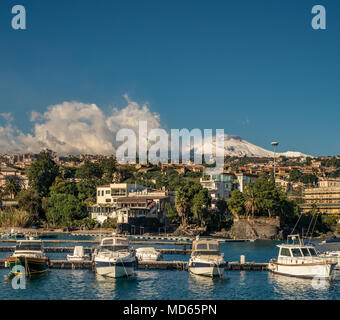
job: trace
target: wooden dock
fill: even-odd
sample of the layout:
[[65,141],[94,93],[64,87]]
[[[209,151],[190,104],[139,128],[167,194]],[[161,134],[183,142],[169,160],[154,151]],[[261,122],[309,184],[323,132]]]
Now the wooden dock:
[[[159,250],[162,254],[173,255],[190,255],[192,250],[188,249],[161,249]],[[44,251],[47,253],[72,253],[74,249],[74,247],[44,247]],[[13,246],[0,246],[0,252],[13,252],[15,247]],[[95,247],[84,247],[84,252],[87,253],[93,253]]]
[[[152,270],[174,270],[183,271],[187,270],[187,261],[148,261],[146,262],[141,262],[137,264],[137,269]],[[94,265],[92,261],[79,261],[57,260],[50,260],[49,269],[83,269],[94,270]],[[224,270],[237,271],[268,271],[268,263],[257,263],[253,262],[241,264],[236,262],[230,262]],[[1,258],[0,263],[0,268],[5,268],[5,260]]]
[[229,265],[229,268],[228,269],[232,271],[267,271],[268,269],[268,263],[264,263],[248,262],[242,264],[237,262],[231,262],[227,265]]

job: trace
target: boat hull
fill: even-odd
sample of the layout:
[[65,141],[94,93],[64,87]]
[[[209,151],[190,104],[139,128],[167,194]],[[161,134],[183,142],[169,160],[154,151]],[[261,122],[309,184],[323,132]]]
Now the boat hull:
[[190,262],[188,266],[188,269],[190,273],[197,275],[205,276],[210,277],[222,277],[225,269],[225,264],[222,264],[218,265],[209,263],[199,262]]
[[117,262],[95,261],[96,274],[97,273],[98,275],[105,276],[114,278],[127,277],[131,276],[134,274],[136,262],[135,260],[133,261],[128,261],[124,262],[124,261]]
[[11,257],[6,259],[11,274],[20,274],[20,272],[18,271],[12,271],[14,267],[18,266],[22,266],[25,270],[25,275],[27,276],[38,275],[46,273],[48,270],[48,258],[41,258],[29,257],[20,256],[16,257]]
[[309,263],[303,264],[282,264],[273,262],[275,263],[271,263],[269,269],[275,274],[283,275],[293,277],[312,279],[316,278],[321,279],[331,279],[335,266],[335,264],[329,263],[313,263],[307,264]]

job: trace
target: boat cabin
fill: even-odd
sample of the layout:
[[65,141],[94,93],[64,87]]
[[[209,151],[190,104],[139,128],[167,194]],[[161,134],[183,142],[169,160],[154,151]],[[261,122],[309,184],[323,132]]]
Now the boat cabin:
[[192,246],[192,255],[197,255],[201,254],[208,255],[215,255],[220,253],[220,249],[219,242],[215,240],[207,240],[201,239],[203,240],[197,240],[193,241]]
[[129,242],[126,238],[120,237],[109,237],[111,238],[106,238],[102,239],[100,246],[100,251],[115,251],[128,250],[129,248]]
[[288,236],[287,243],[278,245],[280,249],[279,254],[279,258],[308,258],[317,257],[318,255],[315,249],[312,245],[304,245],[303,241],[301,240],[299,235],[290,235],[292,236]]
[[29,252],[27,251],[39,252],[43,251],[43,244],[41,240],[20,240],[22,241],[18,241],[15,248],[15,253],[22,252]]

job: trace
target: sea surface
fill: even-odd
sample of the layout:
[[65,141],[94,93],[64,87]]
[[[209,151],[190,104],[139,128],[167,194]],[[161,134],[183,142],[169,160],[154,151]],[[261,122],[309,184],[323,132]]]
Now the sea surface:
[[[0,299],[44,299],[83,299],[126,299],[130,300],[157,299],[176,299],[185,300],[189,299],[212,300],[262,300],[283,299],[287,300],[308,299],[340,300],[340,276],[331,282],[327,281],[316,285],[312,280],[292,278],[272,274],[266,271],[226,271],[223,279],[213,279],[190,275],[187,271],[149,270],[137,270],[134,276],[128,279],[113,279],[97,276],[92,270],[67,270],[51,269],[46,276],[32,280],[26,280],[26,289],[13,289],[11,281],[7,279],[8,269],[0,269]],[[272,258],[277,256],[277,242],[271,241],[254,241],[256,242],[233,243],[221,243],[221,250],[224,254],[227,261],[240,261],[240,255],[245,255],[246,261],[251,262],[267,262]],[[69,239],[84,240],[95,239],[89,236],[74,236],[62,235],[55,239]],[[165,255],[165,260],[189,260],[189,255]],[[52,259],[66,259],[66,253],[52,253],[47,255]],[[58,243],[48,243],[44,246],[73,246],[76,244]],[[158,248],[181,248],[170,244],[159,246],[151,245]],[[11,253],[0,253],[1,260]],[[10,243],[0,243],[0,245],[15,245]],[[91,246],[88,242],[83,246]]]

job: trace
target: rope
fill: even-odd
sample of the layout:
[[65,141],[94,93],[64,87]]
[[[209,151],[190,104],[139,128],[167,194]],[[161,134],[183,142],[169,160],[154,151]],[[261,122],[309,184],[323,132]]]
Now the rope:
[[311,241],[313,234],[316,224],[319,213],[318,214],[317,212],[316,217],[312,231],[311,230],[310,241]]
[[300,216],[297,221],[293,229],[290,234],[291,236],[295,230],[295,229],[299,222],[302,216],[302,214],[301,212]]
[[129,277],[128,272],[127,272],[123,261],[122,258],[121,259],[118,255],[118,259],[120,259],[123,265],[124,270],[127,277]]
[[310,230],[310,228],[312,224],[315,214],[316,213],[313,213],[312,218],[309,224],[306,235],[306,238],[308,238],[308,234]]
[[215,263],[219,274],[219,277],[222,278],[223,277],[221,271],[220,273],[220,268],[218,266],[217,262]]

